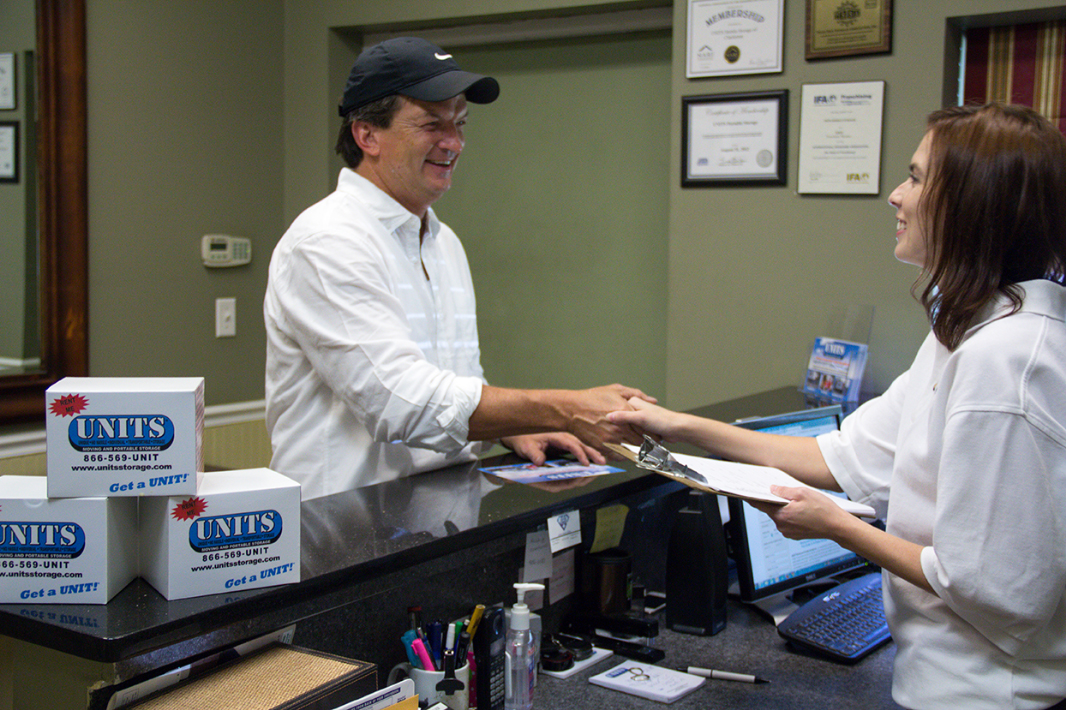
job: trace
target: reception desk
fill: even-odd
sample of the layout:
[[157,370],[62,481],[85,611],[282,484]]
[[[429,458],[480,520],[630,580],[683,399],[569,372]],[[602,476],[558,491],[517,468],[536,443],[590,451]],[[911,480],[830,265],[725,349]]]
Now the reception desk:
[[[680,484],[622,463],[625,472],[586,479],[559,490],[545,490],[503,481],[477,469],[513,460],[505,457],[444,469],[302,503],[302,581],[293,585],[168,601],[138,578],[106,605],[0,604],[0,708],[104,708],[112,694],[144,679],[216,655],[240,643],[287,629],[295,644],[372,662],[384,671],[405,658],[398,637],[407,626],[407,606],[421,604],[425,618],[456,619],[477,603],[513,602],[512,585],[522,564],[526,536],[559,512],[579,510],[583,535],[582,549],[589,549],[596,531],[597,512],[609,508],[623,511],[625,525],[620,544],[633,554],[635,576],[650,588],[662,588],[664,551],[670,522],[688,492]],[[851,669],[793,652],[778,638],[772,625],[739,604],[732,603],[726,632],[703,639],[664,631],[657,640],[668,653],[663,665],[698,664],[765,674],[775,680],[770,686],[732,688],[715,681],[687,701],[723,707],[796,707],[801,697],[815,706],[861,696],[865,708],[893,707],[889,698],[891,645]],[[538,688],[538,708],[589,707],[608,702],[614,707],[650,703],[589,686],[586,673],[568,681],[545,678]],[[804,408],[803,397],[791,387],[696,410],[725,420]],[[550,631],[571,608],[573,596],[543,609],[544,624]]]

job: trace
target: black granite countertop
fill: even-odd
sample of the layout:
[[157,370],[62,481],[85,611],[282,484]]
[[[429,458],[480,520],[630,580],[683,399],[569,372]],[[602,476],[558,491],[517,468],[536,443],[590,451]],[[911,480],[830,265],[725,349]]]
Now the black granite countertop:
[[[697,636],[675,633],[660,623],[660,634],[651,642],[666,653],[666,659],[656,665],[675,668],[689,665],[756,675],[771,680],[768,684],[753,684],[716,680],[710,680],[690,694],[669,705],[675,710],[754,708],[761,710],[795,710],[799,708],[824,708],[831,704],[836,707],[872,710],[897,710],[901,707],[891,699],[891,677],[896,648],[890,643],[853,665],[844,665],[796,650],[779,637],[773,624],[748,606],[730,599],[726,628],[715,636]],[[646,710],[661,704],[589,683],[587,678],[614,667],[627,659],[611,656],[569,678],[561,679],[542,675],[538,677],[534,698],[534,710],[572,710],[576,708],[611,708],[615,710]]]
[[[617,463],[625,472],[585,479],[552,491],[507,482],[479,471],[479,467],[504,463],[510,459],[504,457],[445,469],[304,502],[302,506],[302,581],[291,585],[168,601],[142,579],[136,579],[105,605],[0,604],[0,634],[94,661],[114,663],[204,636],[220,628],[243,624],[241,634],[248,639],[316,615],[329,595],[353,583],[362,582],[528,528],[560,511],[600,506],[626,496],[660,487],[679,487],[676,483],[625,463]],[[804,408],[803,398],[795,388],[784,388],[694,411],[725,420]]]

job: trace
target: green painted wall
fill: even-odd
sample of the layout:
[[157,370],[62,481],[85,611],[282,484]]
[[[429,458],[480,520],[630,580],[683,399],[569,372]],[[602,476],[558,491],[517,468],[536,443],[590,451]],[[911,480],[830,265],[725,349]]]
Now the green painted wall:
[[524,43],[518,46],[451,50],[464,67],[494,76],[501,82],[501,97],[489,107],[475,106],[453,189],[438,202],[437,213],[457,231],[467,250],[476,286],[483,361],[490,382],[510,386],[579,388],[619,381],[662,395],[665,384],[666,245],[668,138],[662,127],[669,119],[670,34],[665,32],[651,35]]
[[[263,399],[265,344],[262,305],[269,255],[282,229],[282,154],[283,18],[281,1],[235,0],[224,2],[91,0],[87,5],[89,165],[89,357],[92,376],[204,376],[207,405]],[[253,263],[228,269],[206,269],[200,261],[200,236],[224,232],[253,239]],[[221,297],[236,297],[237,337],[214,338],[214,300]]]
[[[1040,8],[1061,12],[1062,3],[1047,0],[942,0],[936,3],[896,2],[892,54],[807,63],[802,57],[804,2],[786,0],[785,71],[782,74],[689,81],[684,76],[685,1],[675,0],[667,87],[651,86],[670,112],[638,127],[608,118],[568,131],[567,101],[562,95],[537,97],[558,104],[555,139],[536,141],[551,183],[538,190],[531,184],[527,204],[535,206],[549,186],[554,196],[552,211],[588,222],[589,205],[631,210],[639,238],[620,253],[601,235],[583,241],[566,231],[543,243],[499,234],[481,236],[456,212],[478,262],[502,264],[509,249],[520,253],[529,265],[549,253],[567,254],[567,271],[556,276],[585,302],[597,293],[613,296],[585,308],[559,308],[535,288],[500,304],[497,285],[478,288],[486,317],[505,319],[516,312],[529,318],[516,329],[531,342],[543,343],[553,337],[552,315],[563,313],[559,349],[517,348],[518,341],[495,342],[485,357],[493,380],[519,383],[620,379],[627,374],[653,390],[663,381],[666,400],[674,407],[694,404],[798,382],[809,341],[832,327],[846,306],[873,304],[871,381],[882,387],[906,367],[927,326],[907,292],[915,274],[892,260],[893,222],[886,195],[899,180],[921,132],[924,114],[941,104],[947,18]],[[377,30],[568,13],[577,10],[568,0],[499,0],[487,18],[483,2],[394,0],[233,0],[227,3],[94,0],[88,4],[90,197],[90,372],[94,375],[205,375],[210,405],[262,398],[263,338],[260,311],[269,251],[295,213],[329,191],[337,166],[330,152],[338,121],[334,109],[341,82],[365,28]],[[680,189],[680,98],[686,95],[787,88],[792,92],[788,185],[779,188]],[[796,195],[798,100],[802,83],[873,79],[887,81],[881,194],[875,197],[813,197]],[[256,261],[243,269],[206,271],[196,255],[200,235],[221,230],[253,237]],[[596,181],[594,165],[571,166],[574,149],[601,140],[626,150],[637,144],[665,153],[656,159],[603,163],[603,181]],[[662,197],[588,198],[591,182],[605,182],[621,171],[666,190],[666,218],[654,226]],[[453,197],[472,198],[478,178],[475,158],[534,143],[520,135],[476,136]],[[662,353],[632,353],[615,338],[630,324],[666,319]],[[213,338],[213,299],[234,295],[238,300],[238,338]],[[594,348],[577,333],[602,312],[616,322],[605,348]],[[487,131],[507,130],[515,120],[489,106],[478,119]],[[631,268],[634,254],[658,248],[651,281]],[[615,66],[636,83],[654,69],[647,65]],[[581,8],[636,7],[644,3],[583,3]],[[508,77],[514,87],[528,81],[517,72]]]
[[[924,131],[924,117],[956,91],[945,77],[956,70],[958,55],[948,40],[948,18],[976,17],[973,21],[988,22],[990,13],[1000,13],[999,21],[1016,21],[1025,16],[1001,14],[1044,7],[1062,16],[1063,3],[1034,0],[897,0],[894,4],[892,53],[809,62],[804,59],[805,3],[800,0],[785,0],[785,72],[778,74],[695,80],[685,79],[684,34],[675,31],[672,83],[671,174],[680,174],[680,96],[780,89],[790,90],[788,185],[770,188],[681,189],[677,178],[670,180],[667,399],[672,407],[685,408],[771,388],[799,384],[813,338],[831,333],[848,307],[874,306],[867,383],[879,392],[908,367],[928,328],[923,312],[909,294],[918,271],[893,260],[895,213],[886,203],[890,192],[905,178],[908,162]],[[797,194],[799,103],[803,83],[885,80],[886,84],[880,193],[875,196],[813,196]],[[687,2],[675,1],[674,28],[684,28]]]

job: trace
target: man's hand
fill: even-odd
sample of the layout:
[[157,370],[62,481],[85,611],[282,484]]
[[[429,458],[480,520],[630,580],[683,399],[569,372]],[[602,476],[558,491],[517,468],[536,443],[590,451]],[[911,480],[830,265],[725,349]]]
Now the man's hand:
[[637,389],[616,384],[569,393],[565,406],[569,416],[568,430],[586,444],[607,455],[608,458],[617,459],[618,455],[608,449],[605,444],[615,444],[628,443],[636,445],[642,442],[642,434],[624,422],[615,423],[607,419],[609,412],[632,409],[630,399],[654,403],[656,400]]
[[547,459],[547,453],[549,449],[555,449],[573,454],[576,460],[583,465],[596,464],[605,464],[606,460],[604,456],[594,449],[584,444],[576,437],[566,432],[551,432],[547,433],[515,436],[502,438],[501,443],[518,455],[537,465],[542,465]]
[[[470,440],[487,440],[549,432],[565,432],[579,439],[587,447],[598,451],[609,459],[618,459],[618,455],[608,449],[604,444],[639,443],[642,439],[639,433],[626,424],[615,424],[607,420],[607,414],[614,411],[631,408],[630,400],[653,402],[657,401],[638,389],[615,384],[584,390],[523,390],[494,387],[486,384],[482,388],[480,402],[470,418],[468,436]],[[570,443],[562,447],[580,456]]]

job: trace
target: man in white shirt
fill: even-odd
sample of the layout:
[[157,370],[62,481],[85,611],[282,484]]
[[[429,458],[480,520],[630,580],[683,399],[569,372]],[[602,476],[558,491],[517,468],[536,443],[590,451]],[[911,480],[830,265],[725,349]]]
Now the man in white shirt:
[[500,91],[495,79],[462,71],[451,55],[421,39],[397,37],[366,49],[355,62],[338,110],[345,120],[336,147],[349,166],[341,171],[336,191],[301,214],[279,242],[271,260],[264,312],[267,334],[266,398],[268,427],[274,452],[271,467],[301,482],[304,500],[475,458],[482,441],[499,440],[524,457],[541,464],[549,447],[571,451],[581,462],[604,462],[605,443],[640,440],[631,427],[607,423],[605,413],[628,406],[628,397],[649,398],[638,390],[617,385],[580,391],[503,389],[486,384],[481,366],[473,286],[465,253],[455,233],[439,221],[430,206],[449,189],[456,162],[463,149],[467,102],[492,103]]

